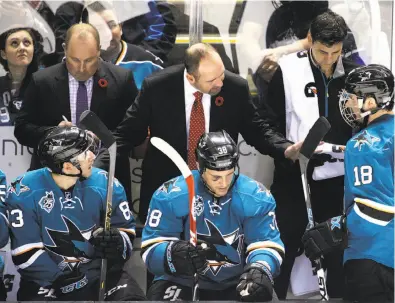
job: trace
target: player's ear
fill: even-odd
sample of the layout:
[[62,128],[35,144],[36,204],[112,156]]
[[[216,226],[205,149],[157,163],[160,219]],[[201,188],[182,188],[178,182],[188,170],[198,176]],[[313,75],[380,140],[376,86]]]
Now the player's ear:
[[7,57],[5,51],[1,50],[0,53],[2,59],[7,60]]
[[73,166],[70,162],[66,162],[64,163],[63,164],[63,172],[66,172],[71,170]]

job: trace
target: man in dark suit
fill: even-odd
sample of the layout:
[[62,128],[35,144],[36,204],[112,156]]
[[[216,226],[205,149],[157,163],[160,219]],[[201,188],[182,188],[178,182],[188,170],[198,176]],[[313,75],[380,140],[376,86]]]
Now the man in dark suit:
[[[48,68],[41,70],[34,74],[26,92],[26,96],[19,115],[16,119],[14,134],[21,144],[36,149],[40,140],[45,137],[46,132],[56,126],[68,126],[77,124],[80,114],[84,110],[89,109],[96,113],[110,130],[114,130],[121,121],[127,109],[131,105],[137,94],[137,89],[131,72],[115,65],[100,60],[100,46],[99,35],[96,29],[88,24],[76,24],[69,29],[66,36],[64,48],[66,57],[65,61]],[[128,156],[118,156],[116,175],[125,188],[130,199],[131,183]],[[35,152],[32,157],[30,168],[32,170],[42,167]],[[64,121],[63,116],[69,120]]]
[[[259,115],[249,96],[248,84],[244,79],[233,73],[226,71],[220,57],[212,46],[205,44],[196,44],[188,49],[186,53],[185,65],[173,66],[160,71],[144,80],[139,96],[128,110],[124,119],[115,131],[119,152],[128,152],[132,147],[140,144],[147,136],[149,127],[151,136],[161,137],[176,149],[192,168],[196,168],[196,160],[193,156],[197,141],[198,131],[203,132],[216,131],[225,129],[236,142],[240,132],[247,143],[252,145],[262,153],[272,155],[295,158],[300,147],[299,143],[294,145],[273,129],[266,120]],[[139,219],[144,223],[146,218],[150,199],[155,190],[164,182],[180,174],[176,166],[163,154],[149,143],[142,167],[142,181],[140,195]],[[204,112],[199,131],[191,126],[196,122],[192,114],[198,106]],[[195,94],[200,94],[199,99],[203,105],[203,109],[196,104]],[[191,141],[192,136],[195,140],[193,147]],[[101,165],[105,165],[105,156]]]

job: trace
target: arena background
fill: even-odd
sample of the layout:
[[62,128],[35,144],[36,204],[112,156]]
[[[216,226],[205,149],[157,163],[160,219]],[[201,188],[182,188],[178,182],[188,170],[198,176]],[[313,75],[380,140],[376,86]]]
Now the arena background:
[[[218,29],[216,33],[203,32],[201,41],[216,44],[222,44],[235,69],[240,75],[249,80],[252,95],[256,97],[256,89],[251,80],[251,71],[255,70],[265,48],[265,33],[267,23],[274,9],[272,1],[253,0],[248,1],[228,0],[191,0],[189,1],[168,1],[184,11],[186,15],[190,15],[197,25],[193,30],[198,32],[202,30],[201,18]],[[395,11],[393,1],[382,1],[372,0],[366,1],[346,0],[344,1],[329,1],[329,7],[343,16],[354,35],[359,52],[365,63],[380,63],[394,70],[395,66],[392,59],[395,55],[394,46],[393,16]],[[13,126],[1,126],[0,131],[0,167],[6,174],[8,183],[14,178],[28,170],[32,150],[20,145],[13,135]],[[241,172],[260,181],[270,188],[273,171],[273,163],[271,158],[260,154],[253,148],[247,145],[241,137],[238,145],[241,156],[240,161]],[[29,13],[35,18],[27,18],[23,16],[10,20],[6,18],[0,18],[0,28],[1,32],[13,27],[28,26],[33,26],[44,36],[44,49],[48,52],[54,49],[55,38],[49,27],[36,11],[30,9]],[[292,291],[296,294],[302,294],[317,289],[317,284],[309,269],[309,263],[302,255],[295,266],[293,274]],[[132,1],[114,1],[118,16],[125,20],[148,11],[147,0]],[[16,292],[19,278],[12,264],[7,246],[1,253],[7,255],[4,276],[10,291],[8,297],[8,301],[16,301]],[[130,159],[132,173],[133,209],[138,212],[139,192],[141,177],[141,166],[142,160]],[[190,38],[194,38],[197,34],[191,32],[188,26],[179,24],[176,45],[189,44]],[[53,11],[65,1],[46,1]],[[143,268],[139,261],[139,254],[135,253],[134,260],[143,273]],[[260,9],[252,8],[251,2],[259,2]],[[250,21],[258,18],[262,21],[259,24]],[[28,7],[26,3],[20,2],[24,9]],[[34,24],[30,24],[28,20],[33,20]],[[125,2],[129,8],[125,10]],[[0,75],[5,73],[1,70]]]

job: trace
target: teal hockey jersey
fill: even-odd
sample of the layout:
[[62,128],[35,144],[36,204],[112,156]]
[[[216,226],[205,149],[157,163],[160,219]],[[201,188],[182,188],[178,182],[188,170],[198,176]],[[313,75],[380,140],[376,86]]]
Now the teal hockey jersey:
[[[31,171],[15,179],[7,189],[6,205],[9,215],[11,245],[13,261],[22,278],[28,281],[32,281],[44,287],[49,285],[60,275],[64,272],[73,270],[77,265],[81,273],[87,272],[94,267],[100,268],[100,260],[94,258],[94,248],[89,241],[93,230],[99,226],[103,226],[106,203],[107,172],[96,168],[92,168],[92,175],[84,181],[78,181],[70,192],[64,192],[57,186],[50,172],[46,167],[38,170]],[[121,184],[115,179],[114,183],[111,225],[119,229],[124,240],[124,260],[130,255],[132,248],[131,242],[135,234],[135,223],[134,218],[129,208],[125,193]],[[100,275],[99,269],[96,275]]]
[[345,206],[347,218],[348,239],[349,245],[344,254],[344,262],[353,259],[370,259],[389,267],[394,268],[394,215],[395,211],[394,200],[394,115],[383,115],[372,122],[364,129],[352,137],[347,143],[345,157]]
[[9,238],[8,225],[8,220],[5,206],[6,186],[7,188],[6,178],[5,174],[0,169],[0,248],[5,246],[8,242]]
[[[198,171],[193,171],[195,183],[196,203],[195,201],[198,240],[204,240],[216,248],[216,260],[210,260],[204,274],[199,276],[199,288],[204,289],[225,289],[237,284],[246,264],[259,261],[265,263],[275,277],[279,272],[284,249],[276,223],[275,214],[275,202],[270,192],[260,183],[241,174],[227,195],[218,199],[214,198],[205,188]],[[142,238],[143,259],[148,269],[155,274],[155,279],[168,280],[188,286],[192,286],[192,279],[187,277],[177,277],[165,274],[164,262],[166,247],[171,240],[189,240],[189,210],[187,185],[182,175],[164,183],[154,194],[150,203],[150,207]]]

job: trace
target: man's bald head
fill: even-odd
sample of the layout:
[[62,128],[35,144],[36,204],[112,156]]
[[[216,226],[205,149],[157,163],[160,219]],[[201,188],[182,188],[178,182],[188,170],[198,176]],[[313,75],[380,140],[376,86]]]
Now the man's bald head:
[[69,28],[66,34],[65,42],[65,46],[66,50],[69,44],[70,44],[70,40],[75,38],[80,39],[85,41],[93,38],[96,44],[98,50],[100,50],[100,39],[99,34],[96,28],[93,26],[89,24],[84,23],[80,23],[74,25]]
[[211,45],[204,43],[198,43],[191,46],[186,50],[185,55],[185,62],[184,60],[185,67],[188,73],[191,74],[195,75],[195,77],[198,77],[198,71],[200,63],[202,60],[210,56],[219,56],[216,50]]
[[90,24],[81,24],[83,23],[74,25],[67,31],[65,43],[65,48],[66,66],[70,74],[78,81],[86,81],[91,77],[92,77],[99,67],[100,53],[100,43],[98,31]]
[[223,85],[223,81],[225,76],[225,69],[221,58],[216,50],[211,45],[203,43],[198,43],[188,48],[185,53],[185,66],[187,73],[186,77],[190,84],[202,93],[206,93],[212,95],[216,95],[220,92]]

